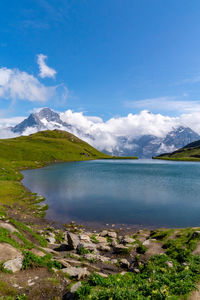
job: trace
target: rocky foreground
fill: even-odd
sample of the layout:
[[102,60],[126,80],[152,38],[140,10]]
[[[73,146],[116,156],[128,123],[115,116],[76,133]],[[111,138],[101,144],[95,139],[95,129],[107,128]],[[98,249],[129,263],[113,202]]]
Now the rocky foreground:
[[171,230],[141,230],[127,234],[119,230],[105,229],[98,232],[94,231],[88,231],[73,223],[66,225],[64,229],[56,229],[50,226],[41,228],[37,227],[33,228],[20,222],[2,215],[0,223],[0,291],[1,299],[134,299],[180,299],[195,289],[195,285],[200,279],[200,231],[196,228]]

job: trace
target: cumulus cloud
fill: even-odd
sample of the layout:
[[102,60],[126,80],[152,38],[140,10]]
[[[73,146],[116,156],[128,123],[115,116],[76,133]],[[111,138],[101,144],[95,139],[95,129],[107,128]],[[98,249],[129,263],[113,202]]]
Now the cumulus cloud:
[[45,61],[46,61],[47,57],[46,55],[40,54],[37,57],[37,64],[38,62],[40,72],[39,75],[42,78],[48,77],[50,78],[54,78],[57,72],[52,68],[51,68],[48,66],[47,65]]
[[72,126],[70,130],[71,132],[100,150],[106,150],[111,152],[120,150],[121,143],[123,143],[123,147],[134,149],[138,145],[132,143],[134,139],[138,139],[141,135],[152,135],[161,138],[165,137],[170,131],[179,126],[189,127],[199,134],[200,134],[200,111],[190,113],[186,114],[182,114],[178,117],[171,117],[160,114],[154,114],[144,110],[137,114],[133,114],[131,113],[124,117],[117,117],[109,119],[105,122],[100,118],[86,116],[81,112],[78,113],[68,109],[66,112],[60,114],[62,120]]
[[[163,137],[174,127],[176,127],[180,123],[178,119],[166,116],[159,114],[153,114],[147,111],[142,111],[138,114],[134,114],[130,113],[125,117],[120,117],[112,118],[105,122],[100,118],[84,116],[82,112],[77,113],[70,110],[68,110],[65,112],[60,114],[62,120],[68,124],[72,126],[71,132],[76,135],[83,139],[97,148],[101,150],[106,150],[110,152],[114,149],[117,150],[120,145],[119,144],[120,139],[126,137],[128,141],[130,141],[142,135],[154,135],[158,137]],[[128,143],[127,147],[131,146]]]
[[10,99],[14,100],[18,99],[23,100],[27,100],[33,102],[37,101],[41,102],[45,102],[49,100],[55,93],[57,86],[48,87],[40,83],[38,79],[31,75],[26,72],[21,71],[17,69],[10,69],[3,67],[5,68],[0,68],[0,97],[6,99]]

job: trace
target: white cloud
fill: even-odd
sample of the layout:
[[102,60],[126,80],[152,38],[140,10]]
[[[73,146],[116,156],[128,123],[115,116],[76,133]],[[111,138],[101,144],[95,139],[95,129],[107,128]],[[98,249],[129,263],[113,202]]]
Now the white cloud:
[[13,117],[11,118],[0,118],[0,139],[8,138],[12,138],[17,136],[19,135],[12,132],[10,127],[14,126],[19,123],[23,121],[24,119],[24,117]]
[[179,100],[175,97],[160,97],[156,98],[149,98],[141,100],[131,101],[129,101],[125,102],[125,106],[132,108],[142,109],[146,109],[152,111],[161,111],[177,113],[183,113],[200,111],[200,100]]
[[55,86],[48,87],[40,83],[39,80],[32,75],[17,69],[10,69],[3,67],[5,68],[0,68],[0,98],[10,99],[15,100],[19,99],[22,100],[27,100],[33,102],[37,101],[40,102],[45,102],[49,100],[55,93],[57,87]]
[[24,117],[14,117],[10,118],[0,118],[0,128],[3,128],[13,126],[21,122],[26,118]]
[[38,62],[40,72],[39,75],[42,78],[48,77],[50,78],[54,78],[57,72],[52,68],[48,67],[45,61],[46,61],[47,57],[46,55],[40,54],[37,57],[37,64]]
[[[97,118],[85,116],[82,112],[77,113],[70,110],[60,114],[62,120],[72,126],[71,132],[100,150],[106,150],[111,152],[115,149],[120,148],[120,139],[127,138],[127,148],[131,147],[128,142],[143,135],[153,135],[159,138],[165,137],[170,131],[179,126],[189,127],[199,134],[200,134],[200,111],[182,114],[178,117],[171,117],[160,114],[154,114],[144,110],[137,114],[133,114],[131,113],[124,117],[118,117],[112,118],[105,122],[101,118]],[[131,144],[132,150],[136,145]]]
[[47,86],[41,83],[37,78],[32,75],[18,69],[9,69],[5,67],[0,68],[0,98],[2,98],[14,101],[17,100],[25,100],[33,102],[46,102],[53,99],[56,103],[64,103],[67,98],[69,93],[67,88],[64,84],[60,84],[53,86]]
[[0,139],[4,139],[17,137],[19,135],[14,133],[8,128],[0,128]]
[[90,117],[85,116],[81,113],[72,112],[70,109],[65,112],[60,114],[61,115],[61,119],[72,126],[71,132],[76,135],[83,139],[98,149],[103,150],[111,151],[119,146],[119,140],[121,137],[125,137],[130,140],[142,135],[154,135],[158,137],[163,137],[174,127],[178,126],[179,120],[175,118],[170,117],[159,114],[152,114],[147,111],[143,111],[138,114],[134,114],[130,113],[125,117],[120,117],[112,118],[105,122],[100,118],[94,119]]

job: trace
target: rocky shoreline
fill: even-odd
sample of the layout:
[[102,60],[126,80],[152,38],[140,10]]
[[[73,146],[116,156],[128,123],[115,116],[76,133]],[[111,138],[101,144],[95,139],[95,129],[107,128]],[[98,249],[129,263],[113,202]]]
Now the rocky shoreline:
[[[0,227],[0,262],[1,268],[0,279],[6,279],[11,289],[15,290],[16,294],[23,298],[12,298],[16,299],[58,299],[82,299],[77,297],[77,293],[92,274],[106,279],[114,275],[126,276],[128,274],[142,275],[142,271],[144,267],[152,257],[166,257],[164,264],[166,270],[173,270],[176,264],[173,259],[166,255],[167,251],[166,243],[168,239],[176,240],[183,234],[189,235],[192,240],[196,242],[196,246],[191,255],[200,255],[200,231],[196,228],[191,229],[186,234],[184,229],[166,229],[154,230],[144,229],[127,233],[118,229],[108,228],[98,231],[85,229],[82,225],[78,225],[73,222],[65,225],[64,229],[60,229],[50,226],[31,227],[15,221],[12,218],[1,216]],[[182,262],[183,267],[188,266],[186,262]],[[2,237],[2,231],[4,233],[4,240]],[[7,241],[5,238],[7,234]]]

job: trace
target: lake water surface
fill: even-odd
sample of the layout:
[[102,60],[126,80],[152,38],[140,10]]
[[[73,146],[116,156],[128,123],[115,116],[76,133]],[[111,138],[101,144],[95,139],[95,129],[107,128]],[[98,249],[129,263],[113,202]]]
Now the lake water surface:
[[155,160],[98,160],[90,161],[54,164],[41,169],[29,170],[23,172],[24,176],[23,184],[33,192],[36,192],[46,197],[46,202],[50,207],[47,213],[47,217],[56,220],[64,222],[68,222],[72,220],[82,223],[87,222],[125,224],[159,227],[162,226],[173,227],[200,226],[200,163],[190,162],[175,162]]

